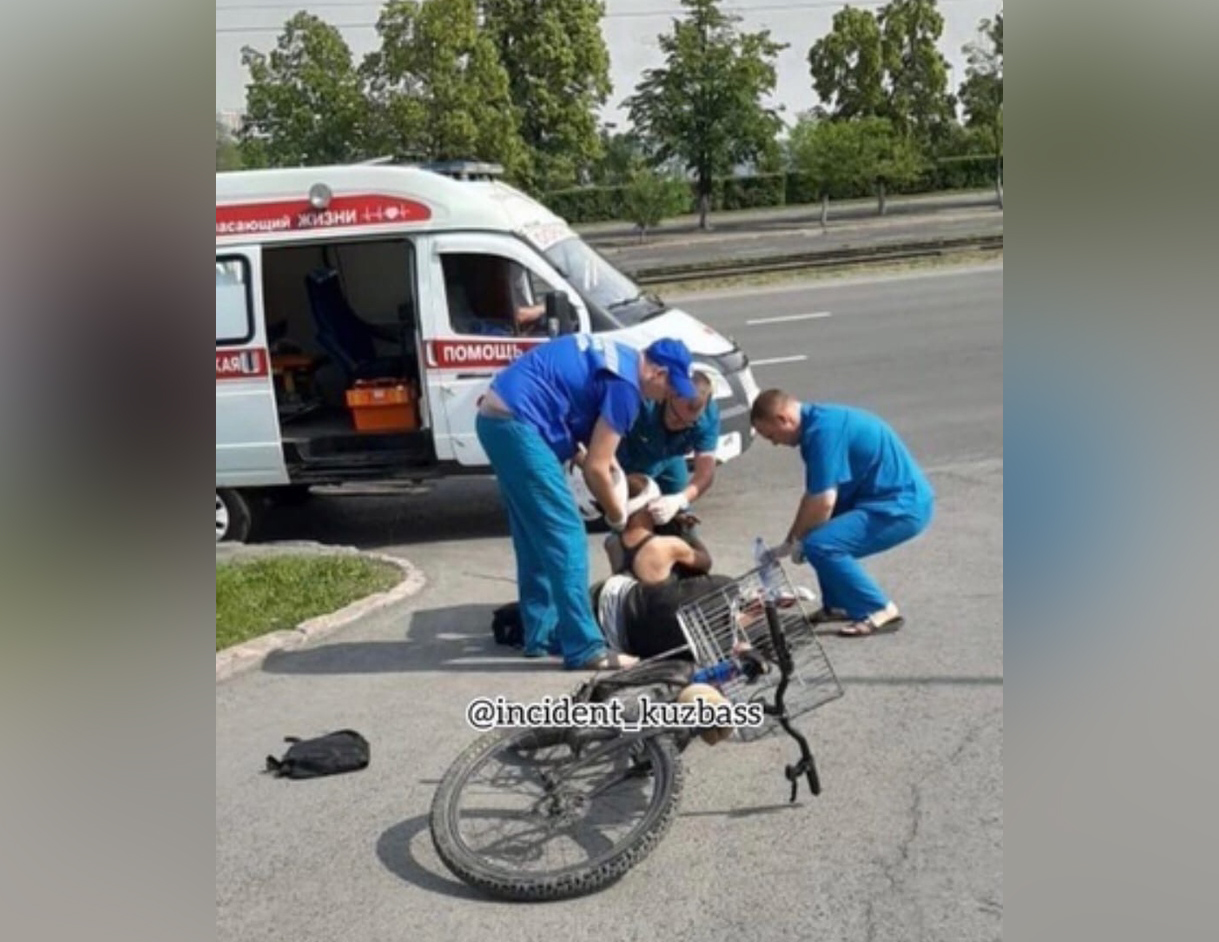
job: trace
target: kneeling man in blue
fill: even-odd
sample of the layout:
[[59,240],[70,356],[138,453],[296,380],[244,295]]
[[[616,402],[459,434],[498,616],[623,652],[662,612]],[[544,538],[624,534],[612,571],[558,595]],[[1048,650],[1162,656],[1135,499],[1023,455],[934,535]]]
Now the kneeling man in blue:
[[637,418],[644,400],[660,401],[671,394],[692,398],[696,393],[690,374],[691,355],[679,340],[657,340],[642,352],[596,335],[572,333],[533,348],[496,375],[481,403],[476,427],[479,440],[493,467],[508,514],[517,567],[518,588],[526,657],[560,653],[568,669],[602,669],[631,666],[637,659],[608,651],[589,602],[588,537],[563,467],[584,445],[583,472],[589,489],[597,500],[611,529],[619,532],[626,524],[625,489],[619,494],[612,475],[618,445]]
[[758,434],[775,444],[799,448],[805,464],[805,492],[783,546],[797,563],[806,559],[816,572],[824,603],[814,620],[850,622],[839,631],[842,635],[859,636],[898,629],[904,621],[897,607],[857,561],[915,538],[927,528],[933,513],[934,491],[905,444],[886,422],[866,410],[839,405],[804,403],[780,389],[762,391],[752,405],[751,421]]

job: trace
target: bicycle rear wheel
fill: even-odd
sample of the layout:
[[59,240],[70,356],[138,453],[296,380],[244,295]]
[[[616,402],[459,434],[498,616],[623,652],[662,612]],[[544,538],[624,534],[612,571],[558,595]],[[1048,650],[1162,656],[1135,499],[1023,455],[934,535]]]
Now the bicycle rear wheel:
[[456,759],[443,778],[432,805],[429,825],[434,845],[444,864],[464,882],[498,898],[523,901],[567,899],[593,892],[617,880],[647,856],[667,832],[675,816],[683,785],[683,767],[669,736],[627,737],[618,730],[607,732],[608,739],[573,751],[571,729],[511,729],[491,731],[475,741]]

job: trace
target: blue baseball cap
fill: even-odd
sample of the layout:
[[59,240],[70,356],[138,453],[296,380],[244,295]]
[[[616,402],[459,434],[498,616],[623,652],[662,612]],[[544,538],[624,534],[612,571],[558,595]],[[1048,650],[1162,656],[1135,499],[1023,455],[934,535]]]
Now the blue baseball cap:
[[682,341],[668,338],[655,340],[643,353],[653,363],[667,370],[669,384],[679,396],[689,399],[697,397],[697,392],[691,377],[692,358],[690,352]]

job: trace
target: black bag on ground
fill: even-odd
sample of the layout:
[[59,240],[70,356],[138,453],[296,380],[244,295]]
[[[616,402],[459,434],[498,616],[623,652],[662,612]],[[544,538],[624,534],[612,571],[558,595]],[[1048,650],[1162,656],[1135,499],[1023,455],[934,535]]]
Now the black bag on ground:
[[297,737],[285,737],[285,741],[292,744],[280,760],[267,755],[266,770],[278,777],[301,779],[319,777],[364,769],[370,762],[370,747],[366,739],[355,730],[341,730],[303,741]]
[[524,644],[523,625],[521,618],[519,602],[514,602],[503,605],[493,612],[492,631],[497,644],[518,648],[523,648]]

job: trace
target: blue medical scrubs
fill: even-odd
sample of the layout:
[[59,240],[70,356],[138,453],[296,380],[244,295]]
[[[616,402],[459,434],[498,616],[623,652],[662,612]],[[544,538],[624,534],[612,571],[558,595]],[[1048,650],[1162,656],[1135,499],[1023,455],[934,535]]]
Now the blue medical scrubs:
[[885,421],[862,409],[830,404],[805,404],[802,409],[800,450],[806,466],[805,490],[811,496],[836,487],[837,499],[831,520],[810,531],[802,542],[805,557],[817,573],[825,607],[845,610],[850,619],[860,619],[885,607],[890,600],[857,560],[883,551],[915,537],[925,529],[932,518],[934,490],[902,440]]
[[715,401],[710,399],[704,412],[690,428],[672,432],[664,426],[664,403],[645,402],[634,425],[620,444],[617,456],[620,464],[627,473],[641,473],[654,478],[663,494],[677,494],[689,485],[689,472],[685,456],[690,453],[714,453],[718,446],[720,427],[719,409]]
[[602,418],[621,435],[635,423],[643,398],[639,382],[639,353],[624,345],[589,334],[565,335],[537,346],[497,374],[490,386],[514,414],[511,419],[478,416],[476,428],[480,443],[491,461],[508,514],[517,566],[518,588],[527,657],[560,652],[567,667],[578,667],[605,653],[605,641],[590,605],[587,533],[561,464],[574,456],[578,444],[588,444],[597,420]]

